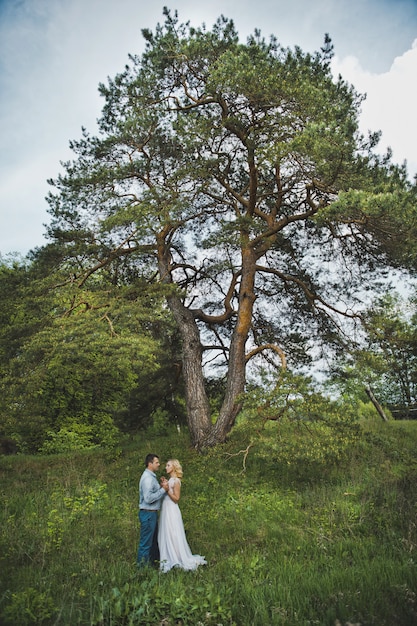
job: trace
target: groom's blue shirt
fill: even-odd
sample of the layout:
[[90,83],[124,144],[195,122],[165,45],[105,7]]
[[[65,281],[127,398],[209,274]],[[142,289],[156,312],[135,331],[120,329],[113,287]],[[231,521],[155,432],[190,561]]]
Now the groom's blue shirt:
[[156,477],[155,473],[146,468],[141,477],[139,485],[139,509],[155,510],[159,510],[161,505],[161,500],[166,494],[165,489],[160,486]]

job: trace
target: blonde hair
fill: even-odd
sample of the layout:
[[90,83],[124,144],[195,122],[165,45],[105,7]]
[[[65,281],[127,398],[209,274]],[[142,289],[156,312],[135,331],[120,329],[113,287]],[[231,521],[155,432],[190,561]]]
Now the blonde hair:
[[169,459],[173,467],[175,473],[177,477],[181,479],[183,476],[183,472],[182,467],[180,463],[177,459]]

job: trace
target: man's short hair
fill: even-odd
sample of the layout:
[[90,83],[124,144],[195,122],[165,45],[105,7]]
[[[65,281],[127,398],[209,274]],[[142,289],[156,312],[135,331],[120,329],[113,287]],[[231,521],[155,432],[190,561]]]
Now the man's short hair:
[[149,464],[153,462],[154,458],[158,458],[159,460],[159,456],[156,454],[148,453],[145,459],[145,467],[148,467]]

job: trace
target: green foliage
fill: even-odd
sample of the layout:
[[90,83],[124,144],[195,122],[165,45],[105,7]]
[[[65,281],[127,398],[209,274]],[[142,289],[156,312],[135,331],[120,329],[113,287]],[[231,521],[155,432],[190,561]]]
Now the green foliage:
[[362,315],[364,332],[359,345],[348,353],[343,354],[333,365],[333,385],[355,402],[363,400],[365,387],[371,385],[380,403],[390,408],[401,407],[405,409],[414,407],[417,401],[417,318],[415,313],[416,295],[405,298],[394,292],[375,299]]
[[307,378],[285,372],[272,387],[265,385],[253,388],[244,398],[244,410],[239,420],[239,428],[248,435],[252,444],[259,450],[258,454],[273,461],[281,466],[300,468],[307,472],[319,471],[324,463],[328,469],[347,457],[352,446],[357,443],[359,434],[356,410],[348,403],[331,400],[315,390],[313,383]]
[[33,287],[34,273],[30,263],[27,259],[13,258],[10,262],[0,257],[0,370],[3,376],[7,371],[7,362],[14,357],[19,350],[22,342],[40,327],[47,305],[44,301],[33,297]]
[[14,626],[31,626],[51,623],[51,619],[56,613],[56,608],[52,599],[47,592],[41,592],[31,587],[27,589],[11,594],[11,599],[4,612],[5,623]]
[[166,311],[162,309],[157,291],[135,280],[128,286],[120,285],[116,291],[108,276],[96,276],[89,289],[81,289],[58,273],[42,267],[43,277],[40,269],[47,255],[44,251],[30,266],[0,267],[0,289],[7,291],[7,299],[2,302],[0,314],[4,322],[0,331],[0,365],[2,372],[0,383],[0,434],[14,439],[22,451],[63,451],[91,445],[114,445],[118,427],[125,430],[138,427],[158,405],[173,408],[172,397],[181,393],[180,386],[173,383],[175,372],[170,361],[175,340]]
[[167,435],[169,427],[169,415],[168,411],[158,408],[152,413],[151,418],[151,423],[148,429],[148,433],[154,436],[160,436]]
[[217,585],[213,582],[200,578],[198,582],[190,588],[186,584],[186,579],[180,573],[176,575],[181,585],[176,586],[173,580],[167,586],[156,573],[149,571],[147,580],[127,582],[121,590],[115,586],[100,597],[96,597],[94,611],[91,624],[96,626],[114,624],[125,624],[133,626],[138,624],[152,626],[156,623],[162,623],[167,626],[174,626],[179,623],[185,626],[231,624],[231,592],[220,593]]
[[51,454],[67,452],[85,449],[90,449],[94,447],[94,445],[91,440],[91,427],[78,424],[73,424],[71,429],[63,427],[58,432],[50,431],[46,433],[48,438],[42,445],[38,451],[42,454]]
[[[374,421],[380,421],[381,417],[378,413],[374,405],[370,402],[365,402],[358,399],[355,401],[355,405],[359,421],[369,422]],[[392,417],[388,409],[384,408],[384,411],[388,419],[392,418]]]
[[[318,220],[334,219],[337,215],[347,215],[351,220],[356,219],[366,220],[374,241],[375,249],[383,252],[394,266],[408,268],[414,275],[417,267],[416,260],[415,244],[417,232],[417,206],[416,202],[417,186],[407,182],[407,172],[405,167],[397,168],[391,167],[391,176],[387,179],[382,177],[374,170],[373,188],[371,193],[368,185],[370,181],[361,189],[342,190],[336,201],[319,212]],[[389,162],[390,152],[385,161]]]
[[113,423],[111,416],[107,415],[95,415],[90,418],[90,424],[80,423],[75,420],[68,420],[57,432],[49,430],[46,434],[47,438],[43,443],[39,450],[40,454],[51,454],[64,453],[79,450],[90,449],[100,446],[107,448],[111,448],[118,444],[120,433]]
[[390,405],[399,404],[405,406],[409,406],[417,403],[417,317],[415,313],[416,293],[406,301],[398,296],[387,295],[374,302],[367,312],[365,318],[365,327],[367,334],[367,345],[365,349],[355,355],[359,365],[373,369],[377,379],[378,390],[384,402]]
[[45,547],[47,550],[60,548],[63,540],[69,533],[74,522],[78,522],[82,516],[88,516],[93,511],[99,511],[103,509],[106,504],[108,497],[106,484],[98,483],[83,487],[80,492],[73,496],[67,495],[60,490],[56,491],[51,494],[51,500],[54,507],[48,513],[46,529],[46,540]]

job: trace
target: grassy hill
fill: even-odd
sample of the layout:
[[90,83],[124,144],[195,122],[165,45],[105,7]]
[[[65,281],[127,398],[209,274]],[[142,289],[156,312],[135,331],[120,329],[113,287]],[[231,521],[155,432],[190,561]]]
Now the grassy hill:
[[[144,434],[124,442],[119,451],[95,450],[56,456],[0,456],[0,481],[2,500],[0,519],[0,624],[30,625],[177,625],[296,626],[352,624],[398,626],[417,625],[417,422],[385,422],[381,421],[335,433],[293,424],[273,424],[258,433],[248,427],[237,427],[228,442],[203,456],[190,449],[187,433],[173,430],[163,435]],[[179,457],[184,469],[181,508],[190,545],[194,552],[204,555],[209,563],[195,572],[137,573],[135,563],[139,529],[137,516],[138,484],[146,452],[158,453],[163,463],[170,457]]]

